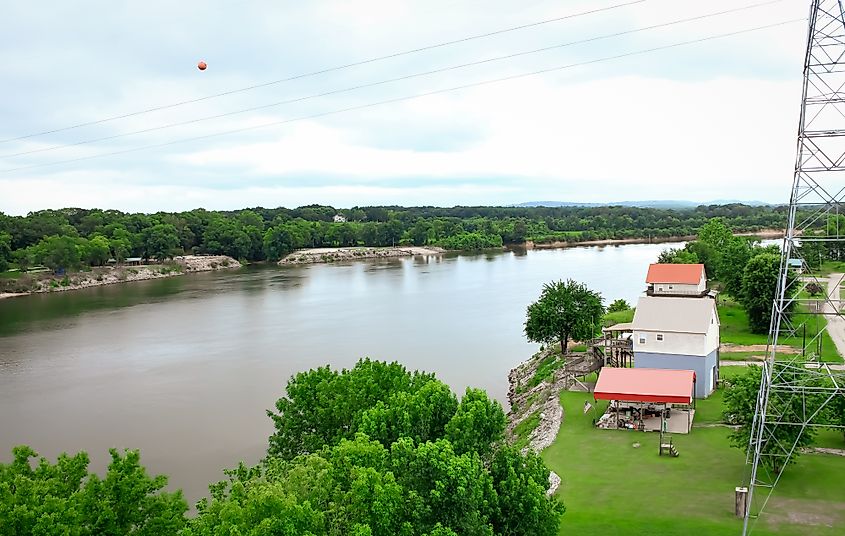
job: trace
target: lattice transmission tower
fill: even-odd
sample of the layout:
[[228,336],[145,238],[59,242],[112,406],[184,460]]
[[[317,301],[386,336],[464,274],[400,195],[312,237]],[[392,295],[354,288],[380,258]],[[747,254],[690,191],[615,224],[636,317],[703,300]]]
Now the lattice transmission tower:
[[[832,345],[845,346],[845,329],[840,292],[843,274],[818,275],[822,257],[845,260],[845,216],[841,216],[845,194],[845,14],[841,0],[811,0],[803,76],[803,88],[798,131],[797,152],[786,230],[782,248],[778,286],[772,310],[767,358],[762,367],[762,380],[757,399],[747,457],[750,477],[742,535],[750,534],[760,516],[767,511],[781,511],[773,491],[797,450],[803,448],[817,428],[845,428],[845,369],[822,362],[834,349]],[[784,342],[801,346],[801,354],[790,353]]]

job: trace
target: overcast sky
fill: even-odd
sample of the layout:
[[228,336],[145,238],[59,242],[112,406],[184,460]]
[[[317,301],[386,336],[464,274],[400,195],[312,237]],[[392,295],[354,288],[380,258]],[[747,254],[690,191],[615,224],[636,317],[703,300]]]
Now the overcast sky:
[[[427,205],[484,204],[501,205],[533,200],[604,201],[658,199],[787,201],[793,167],[806,23],[800,21],[746,34],[309,119],[296,119],[382,101],[592,60],[806,17],[808,0],[785,0],[748,10],[509,59],[130,136],[17,156],[11,155],[152,128],[384,80],[754,4],[762,0],[647,0],[625,7],[538,26],[159,111],[0,144],[0,211],[12,214],[69,206],[144,211],[289,206],[318,203],[344,207],[375,204]],[[122,2],[88,0],[76,2],[6,2],[0,24],[0,141],[251,86],[339,65],[621,3],[632,0],[548,1],[522,0],[367,0],[169,1]],[[282,121],[280,125],[72,162],[66,161]],[[202,73],[195,66],[201,58],[209,65]]]

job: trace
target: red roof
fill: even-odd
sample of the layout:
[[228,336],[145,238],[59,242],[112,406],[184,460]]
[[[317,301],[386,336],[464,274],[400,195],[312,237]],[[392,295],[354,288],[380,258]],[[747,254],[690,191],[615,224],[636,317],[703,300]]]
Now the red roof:
[[616,368],[606,367],[601,369],[594,393],[594,398],[598,400],[618,400],[634,402],[650,402],[688,404],[692,403],[695,372],[691,370],[673,370],[642,368]]
[[651,264],[649,267],[646,280],[647,283],[667,283],[690,284],[698,284],[704,274],[704,264]]

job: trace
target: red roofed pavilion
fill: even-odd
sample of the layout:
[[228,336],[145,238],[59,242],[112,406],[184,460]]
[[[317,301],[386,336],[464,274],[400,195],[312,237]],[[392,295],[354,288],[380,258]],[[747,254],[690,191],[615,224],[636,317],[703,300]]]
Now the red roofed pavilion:
[[692,404],[694,397],[695,372],[691,370],[674,370],[643,368],[621,368],[603,367],[600,372],[594,393],[594,398],[598,400],[618,400],[630,402],[644,402],[678,404]]

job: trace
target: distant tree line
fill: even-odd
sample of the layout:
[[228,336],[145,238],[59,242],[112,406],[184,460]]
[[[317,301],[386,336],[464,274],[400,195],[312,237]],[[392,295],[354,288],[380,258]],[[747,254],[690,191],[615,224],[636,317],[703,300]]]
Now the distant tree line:
[[150,478],[139,464],[138,452],[112,453],[113,461],[104,480],[89,472],[87,455],[60,456],[55,465],[38,457],[29,447],[16,447],[12,463],[0,465],[0,534],[23,536],[47,534],[169,536],[266,535],[295,536],[351,535],[356,536],[554,536],[565,508],[558,498],[547,496],[550,472],[534,453],[523,453],[503,441],[506,419],[502,407],[480,390],[468,388],[461,399],[431,374],[409,371],[397,363],[360,360],[353,369],[338,371],[323,367],[298,374],[289,381],[285,395],[268,414],[276,425],[264,460],[252,468],[243,464],[225,472],[229,479],[210,486],[210,498],[199,501],[196,516],[186,517],[187,506],[180,492],[164,492],[165,477]]
[[129,257],[163,259],[182,253],[223,254],[248,261],[275,260],[297,249],[311,247],[435,245],[449,249],[474,250],[524,242],[576,241],[628,238],[653,238],[694,235],[710,219],[721,216],[732,229],[750,231],[785,225],[785,211],[777,207],[757,207],[736,204],[706,206],[685,210],[673,210],[627,207],[553,207],[361,207],[342,209],[319,205],[273,209],[257,208],[226,212],[197,209],[185,212],[144,214],[108,210],[72,208],[32,212],[22,217],[0,214],[0,271],[14,265],[20,268],[36,265],[73,269],[83,265],[101,265],[111,258],[120,261]]

